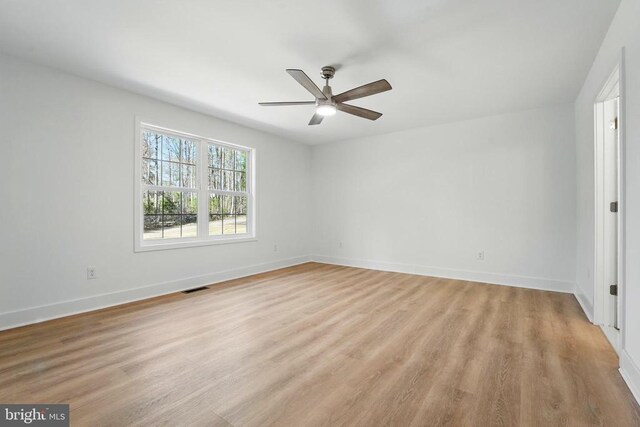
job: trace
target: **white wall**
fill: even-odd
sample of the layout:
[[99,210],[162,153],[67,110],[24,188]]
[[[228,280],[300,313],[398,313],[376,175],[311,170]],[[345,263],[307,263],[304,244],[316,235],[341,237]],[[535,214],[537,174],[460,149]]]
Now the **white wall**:
[[624,282],[626,298],[625,316],[623,327],[623,348],[621,354],[621,371],[640,400],[640,309],[640,233],[640,0],[623,0],[577,99],[575,103],[577,174],[577,284],[581,293],[593,303],[594,218],[593,214],[594,194],[594,178],[593,105],[596,97],[618,60],[621,49],[625,47],[626,120],[623,124],[626,135],[625,151],[621,154],[626,164],[624,180],[626,184],[625,202],[620,207],[626,219],[625,242],[625,263]]
[[[0,328],[152,295],[297,262],[309,253],[309,223],[310,147],[302,145],[154,100],[5,56],[0,56],[0,126],[1,132],[0,175]],[[257,148],[257,242],[242,243],[140,253],[133,253],[134,115],[140,115],[156,124]],[[97,266],[98,280],[86,280],[86,266]]]
[[[575,272],[575,158],[573,105],[562,105],[553,107],[466,121],[313,147],[313,174],[315,210],[315,252],[321,259],[341,263],[508,284],[573,291]],[[485,251],[485,260],[476,259],[479,251]]]

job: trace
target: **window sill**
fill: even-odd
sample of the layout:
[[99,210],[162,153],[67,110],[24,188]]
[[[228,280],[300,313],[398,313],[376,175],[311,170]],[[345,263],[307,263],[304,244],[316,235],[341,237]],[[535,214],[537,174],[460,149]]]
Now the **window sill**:
[[140,244],[136,243],[134,250],[135,253],[142,252],[157,251],[183,248],[207,246],[249,242],[254,242],[258,240],[256,236],[247,236],[245,237],[222,238],[202,240],[195,240],[175,242],[150,243]]

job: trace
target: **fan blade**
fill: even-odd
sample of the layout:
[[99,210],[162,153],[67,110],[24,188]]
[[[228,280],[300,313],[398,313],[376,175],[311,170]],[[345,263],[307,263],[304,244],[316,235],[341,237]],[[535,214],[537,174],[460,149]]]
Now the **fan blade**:
[[317,125],[321,123],[324,117],[322,115],[315,113],[312,117],[309,123],[309,125]]
[[344,102],[368,96],[387,91],[392,89],[391,85],[384,79],[378,81],[367,84],[350,90],[337,95],[332,98],[335,102]]
[[377,112],[359,107],[354,106],[347,104],[337,103],[336,108],[341,111],[360,117],[365,118],[371,120],[375,120],[382,116],[382,113]]
[[316,101],[301,101],[297,102],[259,102],[259,105],[264,106],[286,106],[307,105],[315,105]]
[[296,69],[286,69],[287,73],[291,75],[295,80],[311,93],[315,97],[319,99],[326,99],[326,97],[322,91],[318,87],[302,70]]

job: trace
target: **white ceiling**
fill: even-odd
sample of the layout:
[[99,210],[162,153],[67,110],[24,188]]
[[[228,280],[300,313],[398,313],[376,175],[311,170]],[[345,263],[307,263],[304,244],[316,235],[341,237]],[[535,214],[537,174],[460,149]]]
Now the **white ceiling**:
[[[584,79],[620,0],[331,0],[321,1],[297,0],[0,0],[0,51],[51,66],[306,143],[317,143],[390,132],[397,130],[573,101]],[[311,96],[285,72],[285,68],[302,68],[320,86],[320,67],[335,64],[339,69],[331,83],[335,93],[385,77],[394,90],[351,103],[385,113],[376,123],[339,112],[318,126],[307,126],[314,106],[266,108],[257,106],[258,101],[312,100]]]

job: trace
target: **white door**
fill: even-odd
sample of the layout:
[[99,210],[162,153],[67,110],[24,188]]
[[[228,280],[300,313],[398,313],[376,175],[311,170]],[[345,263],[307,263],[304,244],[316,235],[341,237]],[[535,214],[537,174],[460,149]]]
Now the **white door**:
[[603,152],[604,156],[603,163],[604,175],[603,202],[604,236],[603,240],[604,248],[604,277],[606,289],[610,291],[606,297],[605,304],[605,326],[618,330],[618,300],[617,296],[618,274],[618,172],[619,161],[618,156],[618,111],[619,97],[604,102],[604,143]]

